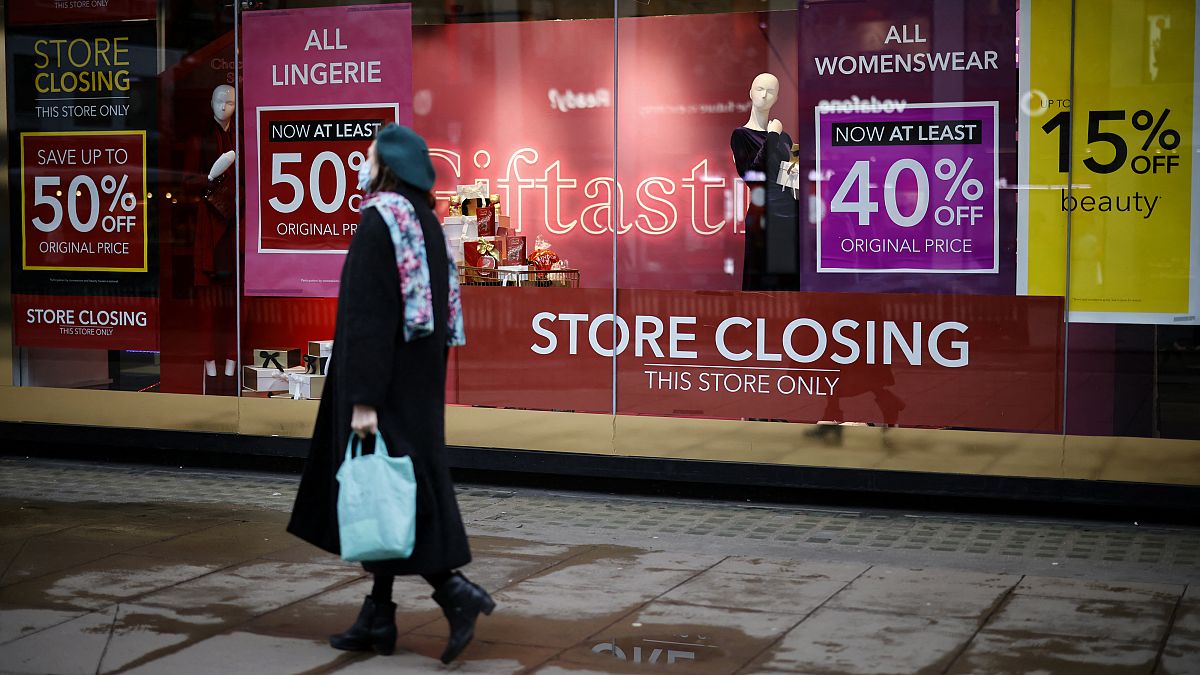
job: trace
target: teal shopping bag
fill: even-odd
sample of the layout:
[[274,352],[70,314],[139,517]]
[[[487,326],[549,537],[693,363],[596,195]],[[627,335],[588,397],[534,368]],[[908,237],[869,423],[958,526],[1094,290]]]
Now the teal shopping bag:
[[342,558],[350,562],[409,558],[415,541],[416,487],[413,465],[410,457],[389,457],[382,435],[376,433],[374,454],[362,455],[362,440],[352,433],[347,444],[345,458],[336,476],[340,486],[337,506]]

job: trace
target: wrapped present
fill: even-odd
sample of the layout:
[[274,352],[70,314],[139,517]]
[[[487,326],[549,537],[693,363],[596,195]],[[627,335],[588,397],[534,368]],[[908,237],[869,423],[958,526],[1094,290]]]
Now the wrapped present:
[[317,341],[308,341],[307,355],[327,357],[331,356],[333,347],[333,340],[321,340]]
[[497,223],[495,217],[494,207],[489,204],[477,207],[475,213],[477,221],[477,229],[479,237],[491,237],[496,236],[496,229]]
[[467,266],[488,269],[494,269],[500,265],[500,252],[495,238],[479,238],[477,239],[464,241],[464,259]]
[[475,216],[478,208],[487,204],[488,192],[486,181],[482,181],[467,185],[457,185],[456,192],[461,202],[461,213],[464,217],[469,216]]
[[457,238],[460,240],[475,239],[479,237],[478,230],[478,222],[476,216],[463,216],[454,221],[447,219],[443,224],[443,233],[448,238]]
[[319,375],[326,375],[330,356],[320,356],[308,354],[303,357],[304,363],[304,372],[308,374]]
[[243,366],[243,387],[251,391],[264,392],[289,391],[289,383],[288,376],[303,373],[303,368],[297,367],[281,371],[271,367]]
[[497,233],[504,234],[515,234],[515,232],[512,228],[511,220],[511,216],[498,214],[495,216],[496,220],[496,225]]
[[326,375],[317,375],[306,373],[289,373],[287,383],[287,390],[292,398],[297,400],[304,399],[317,399],[321,397],[326,379]]
[[499,244],[500,254],[499,258],[500,264],[505,266],[520,265],[526,264],[526,236],[521,236],[505,235],[496,238]]
[[251,362],[255,367],[272,367],[279,371],[301,365],[301,356],[300,349],[260,348],[252,349]]
[[535,269],[542,270],[551,270],[556,263],[560,262],[560,258],[557,253],[553,251],[549,244],[540,235],[536,237],[535,244],[533,251],[528,254],[528,261]]

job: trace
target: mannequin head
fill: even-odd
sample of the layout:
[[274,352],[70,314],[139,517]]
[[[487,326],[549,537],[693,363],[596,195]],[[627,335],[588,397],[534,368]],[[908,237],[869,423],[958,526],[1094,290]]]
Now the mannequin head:
[[756,112],[766,113],[770,110],[778,99],[779,89],[779,81],[777,77],[769,73],[761,73],[753,80],[750,90],[750,98],[753,107]]
[[232,86],[226,85],[220,85],[213,89],[211,100],[211,107],[213,112],[214,120],[219,123],[222,127],[227,127],[234,113],[236,102],[236,95],[235,90]]

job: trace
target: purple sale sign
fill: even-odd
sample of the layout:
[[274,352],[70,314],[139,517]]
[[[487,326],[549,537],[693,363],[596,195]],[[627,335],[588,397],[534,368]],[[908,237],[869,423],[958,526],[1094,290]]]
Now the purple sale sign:
[[951,273],[998,274],[1000,257],[998,117],[998,101],[860,106],[849,111],[845,107],[819,106],[815,109],[817,189],[817,271],[867,273]]

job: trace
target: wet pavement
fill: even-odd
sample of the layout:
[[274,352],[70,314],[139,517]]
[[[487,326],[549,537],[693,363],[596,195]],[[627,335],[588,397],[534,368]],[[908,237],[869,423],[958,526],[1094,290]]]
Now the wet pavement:
[[361,570],[289,537],[283,530],[297,478],[290,475],[88,464],[0,458],[0,673],[17,673],[704,673],[1200,673],[1200,528],[866,510],[828,509],[462,486],[458,494],[476,557],[465,573],[491,591],[499,606],[492,617],[481,617],[475,641],[452,667],[437,662],[446,634],[444,621],[420,578],[396,580],[398,651],[389,657],[337,652],[324,639],[351,624],[371,584]]

